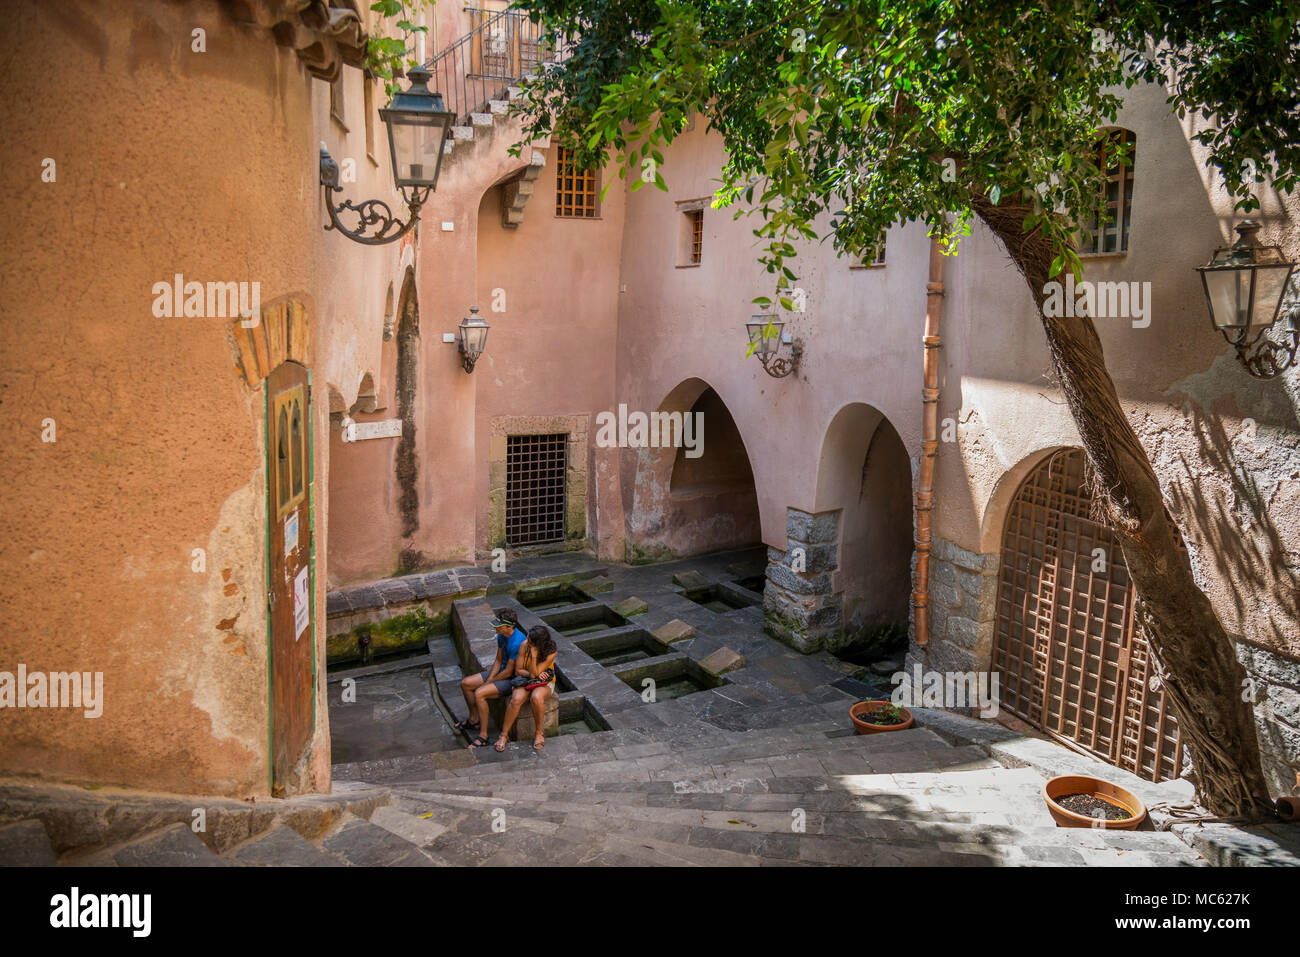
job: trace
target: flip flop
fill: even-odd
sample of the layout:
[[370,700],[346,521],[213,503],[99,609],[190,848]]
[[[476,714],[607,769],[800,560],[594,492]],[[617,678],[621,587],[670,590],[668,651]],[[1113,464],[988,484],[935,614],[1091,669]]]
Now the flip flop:
[[479,735],[472,741],[468,747],[469,750],[473,750],[481,747],[485,747],[490,744],[489,740],[481,735]]
[[494,750],[500,753],[506,751],[507,743],[504,738],[499,738],[494,745]]

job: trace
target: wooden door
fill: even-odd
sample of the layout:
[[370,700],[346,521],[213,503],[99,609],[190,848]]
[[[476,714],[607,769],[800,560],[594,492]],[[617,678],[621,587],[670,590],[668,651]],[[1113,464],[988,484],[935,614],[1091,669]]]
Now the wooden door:
[[282,794],[311,739],[314,728],[315,698],[311,504],[311,418],[309,380],[306,368],[294,362],[284,362],[267,377],[268,531],[270,576],[268,598],[271,644],[270,650],[273,793]]
[[1012,504],[1004,530],[993,667],[1000,672],[1001,706],[1061,741],[1155,782],[1177,776],[1181,769],[1181,750],[1175,717],[1151,667],[1148,643],[1136,620],[1135,592],[1115,533],[1092,517],[1097,513],[1084,476],[1084,456],[1079,449],[1055,451],[1024,480]]

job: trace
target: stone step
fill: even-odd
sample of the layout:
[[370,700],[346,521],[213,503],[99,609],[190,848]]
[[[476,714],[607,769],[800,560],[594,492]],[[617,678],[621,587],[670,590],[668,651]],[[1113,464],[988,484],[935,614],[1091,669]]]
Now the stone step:
[[225,856],[229,862],[242,866],[286,866],[297,867],[314,866],[334,867],[345,866],[345,861],[318,848],[291,828],[280,826],[232,851]]
[[319,842],[320,848],[355,866],[435,866],[437,862],[412,842],[385,828],[366,820],[349,815],[334,832]]
[[147,866],[162,867],[228,866],[228,862],[221,859],[185,824],[178,823],[149,833],[129,843],[108,848],[83,863],[94,865],[112,864],[121,867]]
[[37,819],[31,819],[0,827],[0,866],[52,866],[57,863],[57,856],[51,844],[43,823]]
[[[1178,838],[1167,832],[1131,832],[1053,827],[1038,798],[1036,782],[1019,778],[1019,800],[1037,803],[1036,824],[1011,824],[997,811],[971,821],[941,819],[923,807],[885,817],[868,800],[857,810],[811,810],[803,806],[824,793],[747,796],[772,798],[772,809],[721,809],[617,803],[630,795],[550,794],[539,800],[513,800],[455,794],[423,795],[424,799],[462,808],[466,817],[481,816],[480,830],[494,814],[504,827],[518,826],[520,817],[592,832],[615,831],[625,837],[648,835],[663,839],[788,860],[802,859],[798,847],[808,838],[833,838],[842,844],[861,843],[927,850],[942,856],[967,854],[1004,864],[1077,864],[1135,853],[1153,864],[1188,864],[1199,863]],[[862,847],[857,861],[872,861],[881,853],[879,847]],[[670,801],[691,797],[722,799],[723,795],[650,795]],[[794,831],[794,809],[799,807],[802,831]],[[1005,807],[1010,795],[1004,792],[1001,805]]]

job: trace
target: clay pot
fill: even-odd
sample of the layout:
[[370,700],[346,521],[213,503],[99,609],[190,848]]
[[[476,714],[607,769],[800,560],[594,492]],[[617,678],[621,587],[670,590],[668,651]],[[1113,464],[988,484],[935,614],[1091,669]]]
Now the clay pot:
[[1276,806],[1276,812],[1278,817],[1285,821],[1300,821],[1300,797],[1295,797],[1285,796],[1277,799]]
[[879,725],[862,720],[860,716],[878,711],[881,707],[890,703],[886,700],[858,701],[850,707],[849,714],[857,734],[866,734],[902,730],[912,727],[914,723],[914,718],[911,712],[905,708],[900,708],[905,716],[905,720],[900,723],[889,725]]
[[[1143,802],[1128,790],[1095,777],[1075,775],[1062,775],[1050,779],[1043,785],[1042,796],[1057,826],[1123,830],[1134,830],[1146,819],[1147,810]],[[1073,794],[1083,794],[1092,796],[1123,808],[1130,816],[1124,820],[1106,821],[1074,813],[1056,803],[1055,798]]]

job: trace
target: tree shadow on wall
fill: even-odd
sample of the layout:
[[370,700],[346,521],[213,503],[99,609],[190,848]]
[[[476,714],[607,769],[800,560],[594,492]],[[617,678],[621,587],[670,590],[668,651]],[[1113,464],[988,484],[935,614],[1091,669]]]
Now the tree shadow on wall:
[[[1300,579],[1286,564],[1287,548],[1268,510],[1268,495],[1239,456],[1219,417],[1209,418],[1193,407],[1189,413],[1198,447],[1199,461],[1190,461],[1181,451],[1176,455],[1184,476],[1168,484],[1169,495],[1177,511],[1185,517],[1185,526],[1197,528],[1206,547],[1197,550],[1202,561],[1212,564],[1220,579],[1227,584],[1226,595],[1236,613],[1239,631],[1253,642],[1300,658]],[[1282,461],[1290,454],[1284,445],[1276,453]],[[1213,482],[1197,479],[1205,468]],[[1279,483],[1291,478],[1289,474],[1278,477]]]

